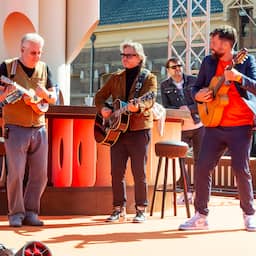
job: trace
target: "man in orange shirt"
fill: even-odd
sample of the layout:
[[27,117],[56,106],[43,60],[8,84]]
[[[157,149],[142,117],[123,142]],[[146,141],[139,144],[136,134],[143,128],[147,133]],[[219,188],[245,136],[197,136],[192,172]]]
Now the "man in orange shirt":
[[[206,112],[206,116],[214,111],[218,114],[213,118],[220,117],[213,123],[207,121],[206,125],[201,115],[201,119],[206,127],[196,170],[195,171],[195,214],[191,219],[180,225],[179,230],[193,230],[208,229],[208,225],[207,216],[209,212],[208,205],[211,189],[211,175],[218,161],[226,149],[228,149],[232,158],[231,165],[233,171],[236,178],[240,201],[240,206],[243,212],[244,223],[246,231],[256,231],[256,223],[255,210],[253,206],[253,194],[252,181],[249,166],[249,155],[251,143],[251,138],[253,122],[256,111],[256,66],[255,59],[249,55],[241,61],[238,61],[239,58],[234,56],[233,48],[237,39],[237,34],[234,28],[226,25],[215,29],[210,33],[210,46],[212,54],[204,58],[194,87],[192,93],[199,107],[201,103]],[[213,83],[220,80],[215,77],[222,78],[218,92],[213,92],[212,85],[215,89],[218,83]],[[216,112],[217,108],[222,104],[213,105],[224,99],[225,104],[221,107],[222,111]],[[237,60],[236,65],[233,59]],[[223,93],[221,97],[218,96]]]

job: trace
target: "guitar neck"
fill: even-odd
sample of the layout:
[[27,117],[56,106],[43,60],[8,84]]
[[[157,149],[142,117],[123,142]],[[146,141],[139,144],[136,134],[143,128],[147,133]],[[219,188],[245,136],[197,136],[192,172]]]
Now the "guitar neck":
[[[141,102],[148,101],[146,100],[151,100],[155,97],[155,93],[153,92],[149,92],[147,93],[146,93],[140,97],[139,98],[135,98],[129,101],[129,103],[137,104]],[[125,106],[123,106],[117,109],[113,112],[111,116],[113,117],[117,115],[121,115],[125,113],[129,113],[128,107],[128,103],[125,103]],[[121,102],[119,99],[119,106],[121,106]]]
[[[126,104],[126,105],[122,107],[115,111],[116,113],[117,111],[120,115],[126,113],[127,113],[129,112],[128,108],[128,104]],[[143,100],[143,96],[135,99],[133,99],[129,102],[131,103],[131,102],[135,104],[136,102],[136,104],[140,102],[141,100],[142,98]]]
[[125,106],[119,109],[115,110],[112,114],[114,117],[116,114],[121,115],[127,112],[128,114],[128,105],[125,105]]
[[32,98],[36,95],[35,94],[33,91],[28,90],[25,88],[21,86],[15,82],[13,82],[13,84],[18,90]]
[[25,94],[32,98],[36,95],[35,94],[32,90],[28,90],[17,83],[9,79],[9,78],[2,75],[0,79],[3,82],[7,84],[9,84],[15,86],[15,88],[24,94]]

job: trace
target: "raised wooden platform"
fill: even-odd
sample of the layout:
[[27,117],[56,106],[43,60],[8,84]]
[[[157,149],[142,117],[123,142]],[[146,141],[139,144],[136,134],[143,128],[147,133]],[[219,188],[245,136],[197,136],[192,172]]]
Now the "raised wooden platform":
[[[76,188],[72,187],[62,188],[47,187],[42,197],[41,204],[41,210],[40,215],[54,216],[73,215],[98,215],[109,214],[112,210],[112,192],[111,187],[102,187]],[[127,189],[127,213],[135,213],[134,200],[134,190],[133,186],[128,186]],[[7,208],[7,198],[5,189],[0,190],[0,215],[6,215],[8,211]],[[167,193],[166,206],[166,211],[171,210],[172,202],[172,193]],[[160,211],[161,203],[161,199],[162,193],[158,193],[155,206],[155,211]],[[149,186],[148,197],[150,202],[152,197],[153,186]],[[169,215],[173,215],[172,211]]]
[[[48,186],[43,195],[41,202],[41,215],[57,216],[68,215],[102,215],[110,213],[112,209],[112,192],[111,187],[89,187],[85,188],[77,187],[65,187],[59,188]],[[212,194],[216,195],[237,197],[238,196],[235,179],[231,171],[230,164],[230,157],[223,157],[220,161],[213,175]],[[127,196],[128,200],[127,205],[127,213],[134,213],[135,209],[134,206],[134,186],[127,186]],[[0,215],[7,215],[7,200],[5,188],[0,189]],[[256,158],[251,158],[250,164],[252,175],[254,191],[256,196]],[[192,182],[191,186],[193,186],[193,162],[192,158],[187,158],[186,162],[189,174]],[[167,193],[166,210],[170,212],[170,216],[172,216],[172,193]],[[155,211],[160,211],[161,207],[161,199],[162,193],[157,193],[155,208]],[[153,189],[153,185],[150,185],[148,189],[148,199],[151,201]]]

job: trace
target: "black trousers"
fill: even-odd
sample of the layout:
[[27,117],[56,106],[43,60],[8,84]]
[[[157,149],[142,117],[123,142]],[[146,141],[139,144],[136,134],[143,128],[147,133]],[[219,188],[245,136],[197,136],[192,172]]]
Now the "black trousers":
[[118,140],[111,148],[111,168],[112,182],[113,202],[113,206],[126,206],[127,197],[126,193],[125,174],[127,166],[128,159],[130,158],[131,162],[131,167],[134,180],[135,196],[135,207],[140,206],[148,206],[147,193],[146,168],[148,150],[148,146],[151,138],[151,133],[149,129],[134,131],[129,131],[121,135]]

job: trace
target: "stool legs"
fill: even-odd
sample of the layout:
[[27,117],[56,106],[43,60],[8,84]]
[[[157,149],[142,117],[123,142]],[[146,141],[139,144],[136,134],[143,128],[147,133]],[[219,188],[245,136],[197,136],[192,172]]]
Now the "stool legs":
[[165,200],[167,188],[167,184],[168,172],[168,161],[169,163],[167,156],[165,159],[165,165],[164,180],[163,189],[162,202],[161,217],[162,218],[164,218],[165,201]]
[[[164,179],[163,187],[162,189],[158,189],[158,183],[163,157],[159,157],[158,165],[154,187],[153,195],[150,212],[150,216],[154,215],[153,214],[153,210],[155,201],[156,193],[157,191],[161,191],[163,193],[162,196],[161,214],[161,218],[164,218],[165,206],[165,201],[167,189],[168,171],[169,160],[168,157],[165,157]],[[187,215],[188,218],[190,218],[190,211],[189,204],[187,196],[187,182],[185,172],[185,165],[184,158],[179,158],[179,161],[181,173],[184,183],[184,197]],[[172,163],[173,185],[173,189],[170,191],[173,192],[173,200],[174,212],[174,216],[177,216],[177,200],[176,175],[176,159],[172,157]]]
[[174,212],[174,216],[177,216],[177,194],[176,190],[177,192],[176,183],[176,162],[175,158],[172,159],[173,169],[172,168],[173,176],[173,200]]
[[181,173],[183,179],[184,189],[183,187],[184,195],[184,199],[187,213],[187,217],[190,218],[190,210],[187,194],[188,189],[187,186],[187,181],[185,171],[185,159],[183,158],[179,158],[180,167]]
[[159,157],[158,165],[157,170],[155,182],[154,187],[152,202],[151,204],[150,215],[151,216],[153,215],[153,211],[155,200],[156,193],[157,189],[159,176],[161,168],[162,161],[162,157]]

